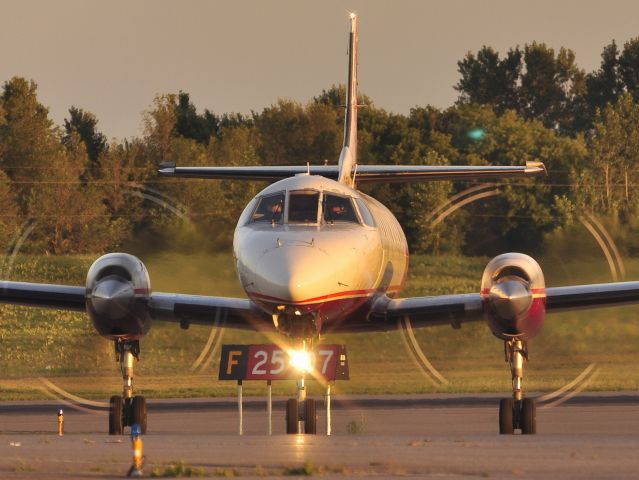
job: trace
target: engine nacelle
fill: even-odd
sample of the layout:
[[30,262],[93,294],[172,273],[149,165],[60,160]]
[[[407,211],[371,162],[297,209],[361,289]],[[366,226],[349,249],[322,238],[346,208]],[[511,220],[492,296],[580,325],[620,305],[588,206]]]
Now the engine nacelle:
[[139,339],[147,333],[151,326],[151,318],[147,304],[151,294],[151,287],[148,272],[144,265],[137,257],[123,253],[111,253],[101,257],[94,262],[88,271],[86,283],[87,295],[86,310],[99,334],[110,339],[133,340]]
[[494,335],[503,340],[517,338],[526,340],[535,336],[542,330],[545,314],[546,296],[544,276],[539,264],[530,256],[519,253],[506,253],[493,258],[487,265],[483,273],[480,292],[484,309],[484,314],[488,325]]

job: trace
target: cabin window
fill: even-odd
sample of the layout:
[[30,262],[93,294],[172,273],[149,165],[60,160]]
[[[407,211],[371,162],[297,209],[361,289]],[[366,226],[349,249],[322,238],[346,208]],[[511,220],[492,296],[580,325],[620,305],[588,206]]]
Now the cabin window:
[[355,210],[350,197],[348,197],[325,193],[324,195],[323,210],[324,220],[328,223],[342,222],[359,223]]
[[301,190],[299,191],[291,191],[289,195],[289,201],[288,222],[291,223],[317,224],[318,218],[319,192],[311,190]]
[[355,200],[357,204],[358,208],[364,224],[370,227],[376,227],[374,219],[370,211],[362,199],[356,198]]
[[251,218],[251,222],[260,222],[281,223],[283,218],[285,196],[283,192],[264,196],[260,198],[253,214]]

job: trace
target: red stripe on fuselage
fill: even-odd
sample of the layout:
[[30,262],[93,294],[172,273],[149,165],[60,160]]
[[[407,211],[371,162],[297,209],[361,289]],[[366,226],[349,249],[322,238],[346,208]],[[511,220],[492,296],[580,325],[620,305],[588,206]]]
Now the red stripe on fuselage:
[[[361,290],[356,290],[332,293],[330,294],[310,298],[299,301],[294,301],[266,295],[256,292],[246,292],[250,297],[261,300],[276,302],[279,304],[296,305],[305,305],[311,302],[318,304],[322,303],[327,300],[336,300],[340,298],[367,297],[374,293],[380,291],[377,289],[365,289]],[[402,286],[397,285],[391,286],[384,292],[387,293],[399,290]]]

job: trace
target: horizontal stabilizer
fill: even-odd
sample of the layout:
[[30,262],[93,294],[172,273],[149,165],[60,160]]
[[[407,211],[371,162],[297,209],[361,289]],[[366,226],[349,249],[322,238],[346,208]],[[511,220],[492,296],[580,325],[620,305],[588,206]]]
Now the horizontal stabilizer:
[[545,174],[546,170],[542,162],[527,162],[525,166],[451,166],[415,165],[358,165],[355,178],[356,183],[394,183],[417,182],[436,180],[467,180],[491,178],[504,178]]
[[[545,174],[546,170],[542,162],[527,162],[525,166],[457,166],[409,165],[364,165],[360,164],[356,167],[355,178],[356,183],[396,183],[419,182],[438,180],[467,180],[491,178],[501,178],[527,176]],[[300,174],[318,175],[337,180],[339,174],[338,167],[334,165],[310,166],[247,166],[225,167],[178,167],[173,163],[166,163],[161,165],[158,171],[160,175],[210,179],[247,180],[259,180],[274,181]]]
[[213,167],[178,167],[173,163],[163,163],[158,170],[159,175],[209,179],[246,180],[261,180],[274,181],[300,174],[320,175],[332,179],[337,179],[338,175],[338,165],[306,166],[255,166]]

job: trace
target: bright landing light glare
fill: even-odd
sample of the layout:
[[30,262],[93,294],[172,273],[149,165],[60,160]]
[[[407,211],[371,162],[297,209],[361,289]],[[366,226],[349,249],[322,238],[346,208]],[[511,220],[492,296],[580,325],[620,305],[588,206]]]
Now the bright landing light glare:
[[311,371],[312,366],[311,353],[305,350],[294,350],[289,352],[290,360],[291,365],[296,369],[305,372]]

